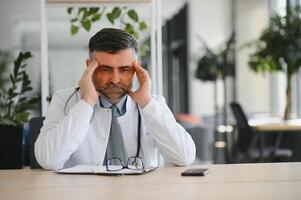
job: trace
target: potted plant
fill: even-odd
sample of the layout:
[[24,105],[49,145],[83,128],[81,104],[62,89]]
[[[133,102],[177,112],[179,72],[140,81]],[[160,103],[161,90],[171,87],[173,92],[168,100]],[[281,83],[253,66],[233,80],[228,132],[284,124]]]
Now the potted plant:
[[[226,139],[225,134],[221,134],[217,130],[218,125],[220,125],[219,121],[220,117],[219,117],[222,113],[222,124],[226,126],[228,122],[227,117],[227,92],[226,77],[235,75],[235,67],[234,58],[235,48],[234,50],[235,44],[235,34],[233,33],[220,50],[216,52],[211,49],[207,46],[205,42],[203,42],[203,52],[197,62],[197,69],[195,73],[196,78],[205,81],[210,81],[214,82],[214,104],[215,109],[214,126],[215,129],[214,134],[214,141],[222,141],[227,142]],[[224,104],[222,110],[219,110],[217,100],[218,95],[217,88],[217,81],[221,79],[223,83],[224,97]],[[213,156],[215,162],[219,163],[222,161],[218,159],[218,152],[220,152],[220,148],[218,149],[214,144],[214,152]]]
[[283,117],[285,120],[289,119],[289,115],[291,110],[291,80],[294,73],[296,73],[301,65],[301,29],[300,6],[294,7],[288,6],[287,11],[285,16],[278,15],[278,14],[271,17],[268,27],[263,31],[258,40],[254,42],[256,49],[254,53],[250,55],[249,64],[252,70],[259,73],[274,72],[280,71],[286,74],[286,104],[284,113]]
[[13,71],[10,75],[10,84],[8,88],[0,88],[0,169],[13,169],[22,168],[23,164],[23,125],[29,121],[29,111],[34,108],[39,101],[41,97],[35,96],[28,97],[27,93],[32,90],[31,83],[25,70],[26,66],[26,60],[33,56],[29,52],[20,52],[18,58],[14,62],[14,67]]
[[[203,42],[203,51],[202,56],[198,59],[197,64],[197,69],[195,73],[196,78],[205,81],[210,81],[214,82],[215,86],[215,113],[218,114],[217,97],[217,83],[216,85],[217,80],[223,80],[224,96],[225,102],[227,98],[227,94],[226,77],[229,76],[235,76],[234,50],[235,38],[235,34],[233,33],[222,48],[217,52],[215,52],[207,46],[205,42]],[[223,122],[225,126],[227,123],[226,110],[226,102],[224,108],[223,115],[224,113]]]

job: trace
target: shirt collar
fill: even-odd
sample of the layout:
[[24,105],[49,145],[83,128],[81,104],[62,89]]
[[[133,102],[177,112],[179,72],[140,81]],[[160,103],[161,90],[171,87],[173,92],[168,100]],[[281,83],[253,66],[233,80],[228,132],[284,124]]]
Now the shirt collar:
[[[125,114],[126,112],[126,106],[127,96],[129,95],[125,95],[119,99],[117,104],[116,105],[118,109],[119,115],[120,113],[120,116]],[[108,99],[108,98],[102,95],[103,96],[99,97],[100,106],[104,107],[105,108],[110,108],[112,105]]]

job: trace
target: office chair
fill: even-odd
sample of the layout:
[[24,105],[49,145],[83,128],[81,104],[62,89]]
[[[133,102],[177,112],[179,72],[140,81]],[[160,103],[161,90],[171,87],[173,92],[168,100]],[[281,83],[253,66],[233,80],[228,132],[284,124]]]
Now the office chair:
[[194,162],[195,164],[200,162],[203,161],[207,161],[211,160],[210,156],[210,152],[211,146],[208,142],[210,134],[208,133],[208,129],[204,126],[201,123],[201,121],[199,117],[190,115],[186,113],[182,113],[178,114],[175,114],[175,117],[178,123],[182,125],[192,138],[195,144],[196,148],[196,158]]
[[[258,137],[254,129],[249,125],[248,120],[241,106],[235,102],[231,102],[230,106],[236,121],[236,127],[238,131],[237,140],[234,147],[234,157],[236,158],[236,162],[258,162],[260,159],[260,152],[258,146]],[[276,143],[274,147],[265,147],[263,150],[263,159],[266,161],[289,161],[292,157],[292,151],[289,149],[279,149],[279,137]],[[281,140],[281,134],[280,137]]]
[[40,133],[40,130],[43,124],[45,117],[34,117],[36,118],[32,118],[29,122],[29,145],[30,159],[30,167],[33,169],[37,169],[42,168],[38,163],[35,156],[34,151],[34,144],[38,137]]

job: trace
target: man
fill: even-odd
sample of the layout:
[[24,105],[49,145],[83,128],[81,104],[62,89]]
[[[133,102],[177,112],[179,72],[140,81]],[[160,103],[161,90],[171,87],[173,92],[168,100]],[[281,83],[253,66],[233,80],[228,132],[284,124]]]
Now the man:
[[[86,60],[87,68],[79,82],[79,88],[69,88],[55,93],[49,106],[48,112],[39,136],[35,144],[35,154],[38,162],[43,168],[53,170],[74,166],[79,164],[104,165],[112,158],[118,158],[126,165],[127,159],[134,157],[140,157],[145,166],[158,166],[158,152],[163,156],[166,164],[181,166],[190,165],[195,160],[195,145],[190,136],[175,120],[163,97],[151,94],[151,80],[147,71],[141,67],[140,63],[137,59],[137,44],[133,37],[122,30],[108,28],[101,30],[90,39],[89,46],[89,59]],[[132,83],[135,74],[139,82],[138,90],[132,90]]]

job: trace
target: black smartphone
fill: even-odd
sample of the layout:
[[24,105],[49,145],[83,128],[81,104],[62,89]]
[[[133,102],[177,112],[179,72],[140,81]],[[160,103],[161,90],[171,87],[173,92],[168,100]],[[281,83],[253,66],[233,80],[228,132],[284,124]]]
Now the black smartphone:
[[208,168],[195,168],[193,169],[188,169],[182,172],[181,175],[184,176],[204,176],[208,174],[209,170]]

